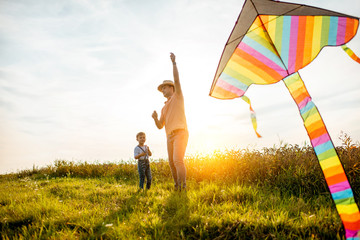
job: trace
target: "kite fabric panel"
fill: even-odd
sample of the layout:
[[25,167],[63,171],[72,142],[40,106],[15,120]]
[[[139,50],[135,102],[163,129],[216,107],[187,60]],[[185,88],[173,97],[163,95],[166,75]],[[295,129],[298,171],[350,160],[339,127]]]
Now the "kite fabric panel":
[[358,19],[330,16],[276,16],[262,15],[257,17],[247,33],[239,44],[222,72],[211,89],[210,96],[221,99],[232,99],[242,96],[251,84],[272,84],[297,71],[309,64],[319,53],[324,46],[337,46],[342,45],[350,40],[356,33],[358,26]]
[[297,105],[304,122],[304,124],[313,147],[318,159],[325,178],[338,212],[343,222],[347,239],[357,239],[359,238],[354,238],[359,230],[360,224],[360,215],[358,207],[355,201],[353,193],[343,168],[327,130],[318,110],[311,98],[299,74],[295,73],[284,79],[285,84]]
[[[358,233],[360,229],[360,213],[354,198],[353,193],[333,144],[318,110],[312,101],[298,72],[301,69],[311,63],[325,46],[341,46],[350,57],[360,63],[359,59],[345,44],[355,36],[359,23],[359,18],[327,10],[304,5],[276,2],[269,0],[246,0],[231,34],[226,44],[211,87],[210,96],[220,99],[232,99],[240,97],[250,104],[249,99],[243,95],[251,84],[272,84],[283,80],[298,107],[308,134],[322,169],[332,197],[345,228],[346,240],[360,240]],[[251,116],[255,132],[257,127],[255,114],[250,105]]]

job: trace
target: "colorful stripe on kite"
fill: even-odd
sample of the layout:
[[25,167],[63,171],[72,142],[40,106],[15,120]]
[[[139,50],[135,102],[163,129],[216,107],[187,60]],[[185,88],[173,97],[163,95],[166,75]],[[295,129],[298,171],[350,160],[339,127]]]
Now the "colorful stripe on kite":
[[310,63],[319,53],[324,46],[339,46],[351,40],[351,39],[356,33],[358,26],[358,19],[352,18],[332,16],[277,16],[261,15],[260,17],[269,35],[286,67],[288,70],[289,74],[296,72]]
[[342,45],[351,39],[356,33],[358,26],[358,19],[352,18],[332,16],[277,16],[261,15],[257,17],[247,33],[237,47],[216,82],[210,95],[216,98],[223,99],[232,99],[242,96],[251,84],[271,84],[279,81],[309,64],[318,54],[323,47],[328,45],[333,46]]
[[359,210],[354,198],[353,193],[341,163],[322,119],[317,108],[313,102],[299,74],[296,73],[284,79],[286,85],[294,100],[297,104],[312,145],[314,149],[325,177],[328,186],[345,229],[346,239],[351,240],[359,240],[357,234],[360,229],[360,215]]

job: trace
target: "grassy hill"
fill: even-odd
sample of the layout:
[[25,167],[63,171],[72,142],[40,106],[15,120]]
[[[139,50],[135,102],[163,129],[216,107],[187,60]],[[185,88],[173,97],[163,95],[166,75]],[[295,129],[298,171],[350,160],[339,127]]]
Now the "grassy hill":
[[[102,164],[63,161],[58,159],[52,167],[38,168],[0,176],[0,227],[2,239],[344,239],[344,230],[328,190],[317,159],[311,147],[286,145],[276,148],[266,148],[261,151],[233,150],[218,152],[205,156],[190,156],[186,159],[189,191],[185,192],[174,192],[168,164],[165,160],[153,160],[151,164],[154,181],[150,191],[139,192],[136,165],[123,162]],[[336,148],[346,171],[356,199],[360,197],[360,147],[350,144]]]

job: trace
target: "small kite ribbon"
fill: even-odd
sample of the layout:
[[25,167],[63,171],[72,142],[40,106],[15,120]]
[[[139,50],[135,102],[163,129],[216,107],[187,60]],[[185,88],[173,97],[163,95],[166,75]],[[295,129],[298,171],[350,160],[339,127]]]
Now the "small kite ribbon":
[[256,114],[251,105],[251,101],[250,100],[247,96],[243,95],[242,97],[241,95],[241,99],[245,101],[245,102],[249,104],[250,114],[251,119],[254,130],[258,138],[259,138],[263,137],[257,132],[257,125]]
[[356,55],[351,49],[346,46],[346,44],[345,44],[341,46],[344,51],[355,61],[359,63],[360,63],[360,58],[356,56]]
[[349,56],[350,57],[355,61],[359,63],[360,63],[360,58],[357,56],[356,55],[350,48],[349,49],[347,45],[346,47],[346,44],[342,45],[341,47]]

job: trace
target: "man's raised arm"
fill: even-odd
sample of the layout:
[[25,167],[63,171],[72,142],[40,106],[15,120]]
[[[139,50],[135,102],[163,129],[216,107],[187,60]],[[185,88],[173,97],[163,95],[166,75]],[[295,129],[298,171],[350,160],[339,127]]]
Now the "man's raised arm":
[[173,72],[175,88],[175,93],[177,93],[177,94],[182,92],[179,78],[179,74],[176,63],[175,58],[175,57],[174,53],[170,53],[170,57],[173,65]]

